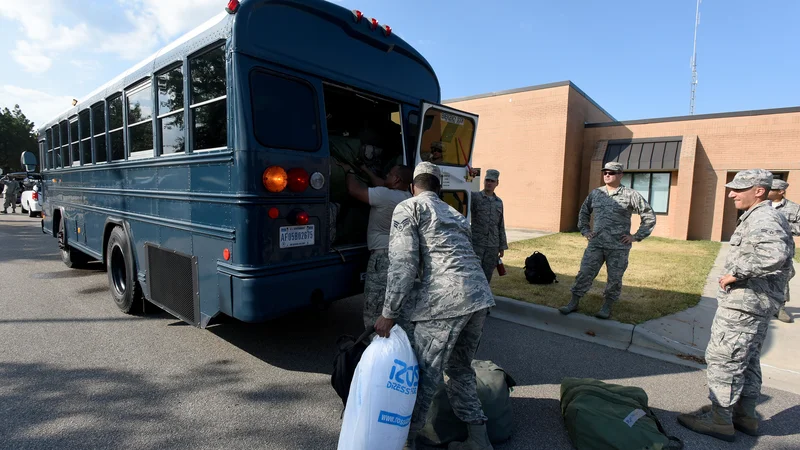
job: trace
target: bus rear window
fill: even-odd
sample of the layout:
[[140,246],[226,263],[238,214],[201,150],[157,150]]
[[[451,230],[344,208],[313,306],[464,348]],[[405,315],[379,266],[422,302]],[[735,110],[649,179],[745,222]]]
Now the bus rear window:
[[304,151],[317,151],[320,146],[319,120],[316,99],[312,86],[301,80],[280,76],[261,70],[251,72],[250,80],[253,115],[253,128],[257,140],[265,147],[290,149]]

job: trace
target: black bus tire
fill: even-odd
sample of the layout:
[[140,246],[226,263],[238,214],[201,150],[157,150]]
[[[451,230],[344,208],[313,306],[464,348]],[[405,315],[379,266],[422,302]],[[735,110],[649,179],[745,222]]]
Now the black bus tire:
[[132,247],[127,235],[121,227],[115,227],[108,240],[106,256],[107,260],[106,264],[110,290],[114,302],[121,311],[128,314],[135,314],[141,311],[142,305],[142,291],[137,279],[135,263],[131,250]]
[[59,241],[60,252],[62,261],[68,268],[78,268],[85,267],[90,260],[90,259],[86,254],[68,246],[65,239],[65,220],[62,214],[60,221],[59,228],[57,236]]

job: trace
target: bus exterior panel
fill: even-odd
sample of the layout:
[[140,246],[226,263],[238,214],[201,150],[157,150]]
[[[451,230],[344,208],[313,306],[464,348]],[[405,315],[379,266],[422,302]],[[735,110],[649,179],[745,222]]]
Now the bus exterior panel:
[[[329,232],[332,226],[330,194],[332,165],[325,104],[326,84],[338,86],[363,98],[373,97],[397,105],[405,163],[413,163],[415,156],[412,116],[423,101],[439,101],[439,85],[433,70],[419,53],[394,34],[371,28],[366,17],[357,23],[350,11],[321,0],[244,0],[236,14],[219,15],[100,88],[42,128],[45,185],[43,230],[55,236],[62,225],[68,247],[109,263],[106,247],[111,228],[119,225],[130,240],[136,275],[145,297],[191,324],[206,326],[219,312],[247,322],[261,322],[309,305],[321,304],[362,292],[368,252],[364,244],[334,246]],[[310,150],[261,142],[254,119],[252,75],[264,72],[306,84],[312,93],[318,145]],[[309,176],[317,172],[326,179],[322,189],[307,188],[301,192],[269,192],[263,184],[263,172],[269,167],[302,168]],[[224,97],[193,98],[195,64],[207,52],[224,55]],[[197,151],[198,140],[210,136],[195,136],[196,112],[211,105],[223,108],[226,115],[223,146]],[[147,145],[133,140],[132,128],[149,126],[128,117],[135,93],[145,91],[150,84],[153,155],[146,153]],[[78,115],[81,131],[90,117],[92,162],[83,157],[72,166],[70,130],[62,132],[62,123]],[[313,244],[281,248],[281,228],[296,226],[296,211],[305,212],[314,228]],[[183,151],[161,154],[166,141],[162,127],[173,115],[182,118],[182,134],[171,142]],[[162,112],[161,86],[166,82],[183,94]],[[112,126],[116,96],[121,96],[123,113],[122,127]],[[115,161],[113,150],[123,136],[124,158]],[[100,114],[84,113],[99,104]],[[145,147],[144,158],[132,153]],[[288,101],[280,106],[289,110],[295,106]],[[172,269],[165,261],[174,261]]]

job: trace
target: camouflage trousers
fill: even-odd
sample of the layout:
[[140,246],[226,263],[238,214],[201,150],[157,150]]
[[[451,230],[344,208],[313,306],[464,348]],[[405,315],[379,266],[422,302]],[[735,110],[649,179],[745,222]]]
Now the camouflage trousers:
[[456,416],[465,423],[480,424],[487,420],[477,395],[476,376],[471,364],[480,342],[484,324],[489,310],[488,308],[472,313],[452,318],[415,322],[413,347],[418,360],[420,372],[420,383],[410,425],[410,432],[417,432],[423,428],[426,422],[428,411],[438,386],[442,381],[444,372],[449,378],[446,389],[450,403]]
[[789,302],[790,298],[790,289],[789,285],[791,280],[796,274],[793,264],[788,278],[786,284],[784,291],[784,298],[783,302],[784,304]]
[[[373,328],[378,318],[382,315],[385,299],[385,294],[387,286],[389,261],[388,253],[387,249],[372,250],[368,263],[365,282],[364,296],[363,317],[365,329],[369,329]],[[408,318],[410,314],[411,305],[405,305],[400,317],[395,320],[406,332],[410,340],[413,341],[413,326]]]
[[711,329],[711,336],[705,355],[707,366],[707,380],[710,392],[709,397],[712,403],[724,407],[732,406],[742,397],[758,397],[761,391],[762,379],[760,360],[761,350],[768,331],[769,317],[762,317],[723,307],[718,307]]
[[621,293],[622,285],[622,279],[628,265],[630,249],[611,249],[596,247],[590,245],[585,251],[581,263],[579,272],[571,289],[571,292],[578,297],[583,297],[590,289],[594,280],[605,262],[608,276],[607,284],[603,294],[605,299],[609,301],[617,301]]
[[13,195],[6,194],[5,197],[3,206],[3,210],[7,210],[7,209],[10,205],[14,210],[15,208],[15,202],[11,199],[13,199]]
[[498,263],[499,248],[493,247],[477,246],[473,246],[475,252],[479,259],[480,259],[482,268],[486,276],[487,281],[491,282],[492,277]]

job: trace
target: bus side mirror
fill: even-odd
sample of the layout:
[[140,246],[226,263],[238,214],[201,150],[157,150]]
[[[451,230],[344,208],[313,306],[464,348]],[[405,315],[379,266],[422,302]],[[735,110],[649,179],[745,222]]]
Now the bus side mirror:
[[27,172],[31,172],[35,170],[37,165],[37,159],[35,155],[31,152],[26,151],[22,153],[20,158],[20,162],[23,168]]

